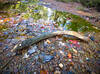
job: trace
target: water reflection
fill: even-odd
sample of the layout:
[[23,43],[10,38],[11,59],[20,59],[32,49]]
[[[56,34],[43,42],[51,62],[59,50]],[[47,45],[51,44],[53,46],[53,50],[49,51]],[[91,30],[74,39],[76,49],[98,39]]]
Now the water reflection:
[[[21,1],[16,2],[18,3],[14,5],[10,5],[10,9],[8,11],[7,9],[8,15],[8,16],[5,15],[6,13],[3,15],[1,15],[1,17],[0,21],[4,21],[0,23],[3,24],[4,24],[4,25],[3,26],[7,25],[11,26],[13,25],[17,25],[21,23],[21,22],[26,20],[28,25],[30,21],[32,26],[33,23],[37,23],[38,22],[39,24],[39,21],[42,21],[41,24],[51,24],[57,27],[59,27],[63,30],[71,30],[81,32],[88,32],[93,31],[97,32],[100,31],[92,27],[92,24],[87,21],[83,19],[78,16],[68,13],[59,11],[53,10],[47,6],[45,5],[51,5],[47,3],[45,3],[41,1],[40,2],[36,0],[27,1],[25,0],[26,1],[22,0],[24,1],[19,2]],[[1,30],[2,30],[3,27],[1,27]],[[1,26],[3,25],[1,25],[0,25]]]

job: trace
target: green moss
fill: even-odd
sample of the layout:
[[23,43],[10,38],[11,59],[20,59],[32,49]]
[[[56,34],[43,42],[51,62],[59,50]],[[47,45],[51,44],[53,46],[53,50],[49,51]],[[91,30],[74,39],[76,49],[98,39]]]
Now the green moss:
[[[72,19],[71,24],[66,26],[67,29],[70,30],[82,32],[96,31],[96,32],[100,31],[100,30],[98,30],[92,27],[92,24],[79,16],[71,14],[71,13],[64,12],[58,11],[55,10],[55,12],[54,10],[50,18],[50,19],[55,21],[55,23],[56,21],[58,25],[63,24],[63,27],[65,25],[67,20],[65,19],[70,17]],[[37,20],[42,18],[43,19],[47,20],[48,18],[48,14],[47,16],[48,10],[48,8],[41,6],[37,5],[37,2],[25,3],[18,2],[18,4],[14,5],[12,5],[10,9],[11,11],[10,10],[11,13],[10,14],[11,18],[12,16],[11,15],[16,15],[17,13],[21,13],[25,12],[25,15],[23,15],[23,18],[28,18],[26,19],[30,18],[34,18],[34,20],[36,20],[37,22]],[[34,12],[34,10],[40,10],[38,12]],[[13,10],[14,8],[14,10],[15,11],[11,12]]]
[[61,21],[56,22],[60,25],[61,24],[65,25],[67,20],[65,19],[67,18],[71,18],[72,19],[71,24],[66,26],[68,30],[70,30],[82,32],[87,32],[91,31],[100,32],[100,30],[96,29],[92,27],[94,25],[92,24],[86,20],[80,17],[81,16],[74,15],[70,13],[57,11],[56,12],[55,22],[58,18],[62,18],[63,20],[63,22]]
[[93,24],[92,24],[86,20],[82,18],[81,17],[76,15],[71,14],[68,16],[72,18],[72,23],[71,21],[72,24],[70,26],[73,30],[78,31],[86,32],[87,31],[96,31],[96,32],[100,31],[92,27]]

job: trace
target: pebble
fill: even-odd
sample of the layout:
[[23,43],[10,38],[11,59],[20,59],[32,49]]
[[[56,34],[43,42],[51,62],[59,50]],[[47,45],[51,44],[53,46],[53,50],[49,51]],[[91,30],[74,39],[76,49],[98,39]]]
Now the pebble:
[[59,71],[55,71],[54,74],[61,74],[61,72]]
[[68,71],[67,74],[76,74],[74,72],[70,71]]
[[14,44],[18,43],[18,39],[13,39],[12,38],[11,43]]
[[94,36],[92,36],[89,38],[93,41],[95,41],[95,40]]
[[68,55],[68,58],[72,58],[72,57],[71,53],[68,53],[67,57]]
[[60,68],[63,68],[63,64],[61,62],[59,65]]
[[51,61],[54,57],[50,55],[45,55],[43,59],[44,64],[46,62],[47,62]]
[[1,43],[0,41],[0,48],[3,44],[2,41]]
[[9,47],[7,44],[3,49],[3,50],[7,50]]
[[32,46],[34,47],[30,47],[32,48],[28,50],[28,54],[30,55],[38,50],[37,47],[38,46]]
[[29,56],[26,52],[23,57],[24,58],[28,58]]
[[86,57],[86,61],[90,61],[90,59]]
[[4,35],[8,35],[8,32],[4,32]]

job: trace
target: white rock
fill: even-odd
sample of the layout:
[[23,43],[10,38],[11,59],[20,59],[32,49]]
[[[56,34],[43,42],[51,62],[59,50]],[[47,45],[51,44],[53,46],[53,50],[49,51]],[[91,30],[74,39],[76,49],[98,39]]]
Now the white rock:
[[59,65],[60,68],[63,68],[63,64],[61,62]]
[[59,44],[59,46],[65,46],[65,43],[64,43],[60,41]]
[[30,56],[26,53],[25,53],[23,58],[28,58]]
[[28,50],[28,53],[31,54],[35,52],[36,52],[37,48],[37,46],[33,46],[35,47],[30,47],[32,48]]
[[61,53],[64,57],[65,56],[64,52],[60,50],[59,49],[60,55]]

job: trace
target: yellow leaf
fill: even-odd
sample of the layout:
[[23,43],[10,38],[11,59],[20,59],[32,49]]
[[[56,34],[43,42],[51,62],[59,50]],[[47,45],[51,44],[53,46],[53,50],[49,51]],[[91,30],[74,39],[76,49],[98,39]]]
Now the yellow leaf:
[[76,54],[77,52],[77,50],[73,48],[72,49]]
[[23,33],[21,33],[20,36],[25,36],[25,34]]
[[47,39],[46,41],[49,45],[51,42],[51,41]]
[[15,39],[20,39],[20,37],[16,37]]

